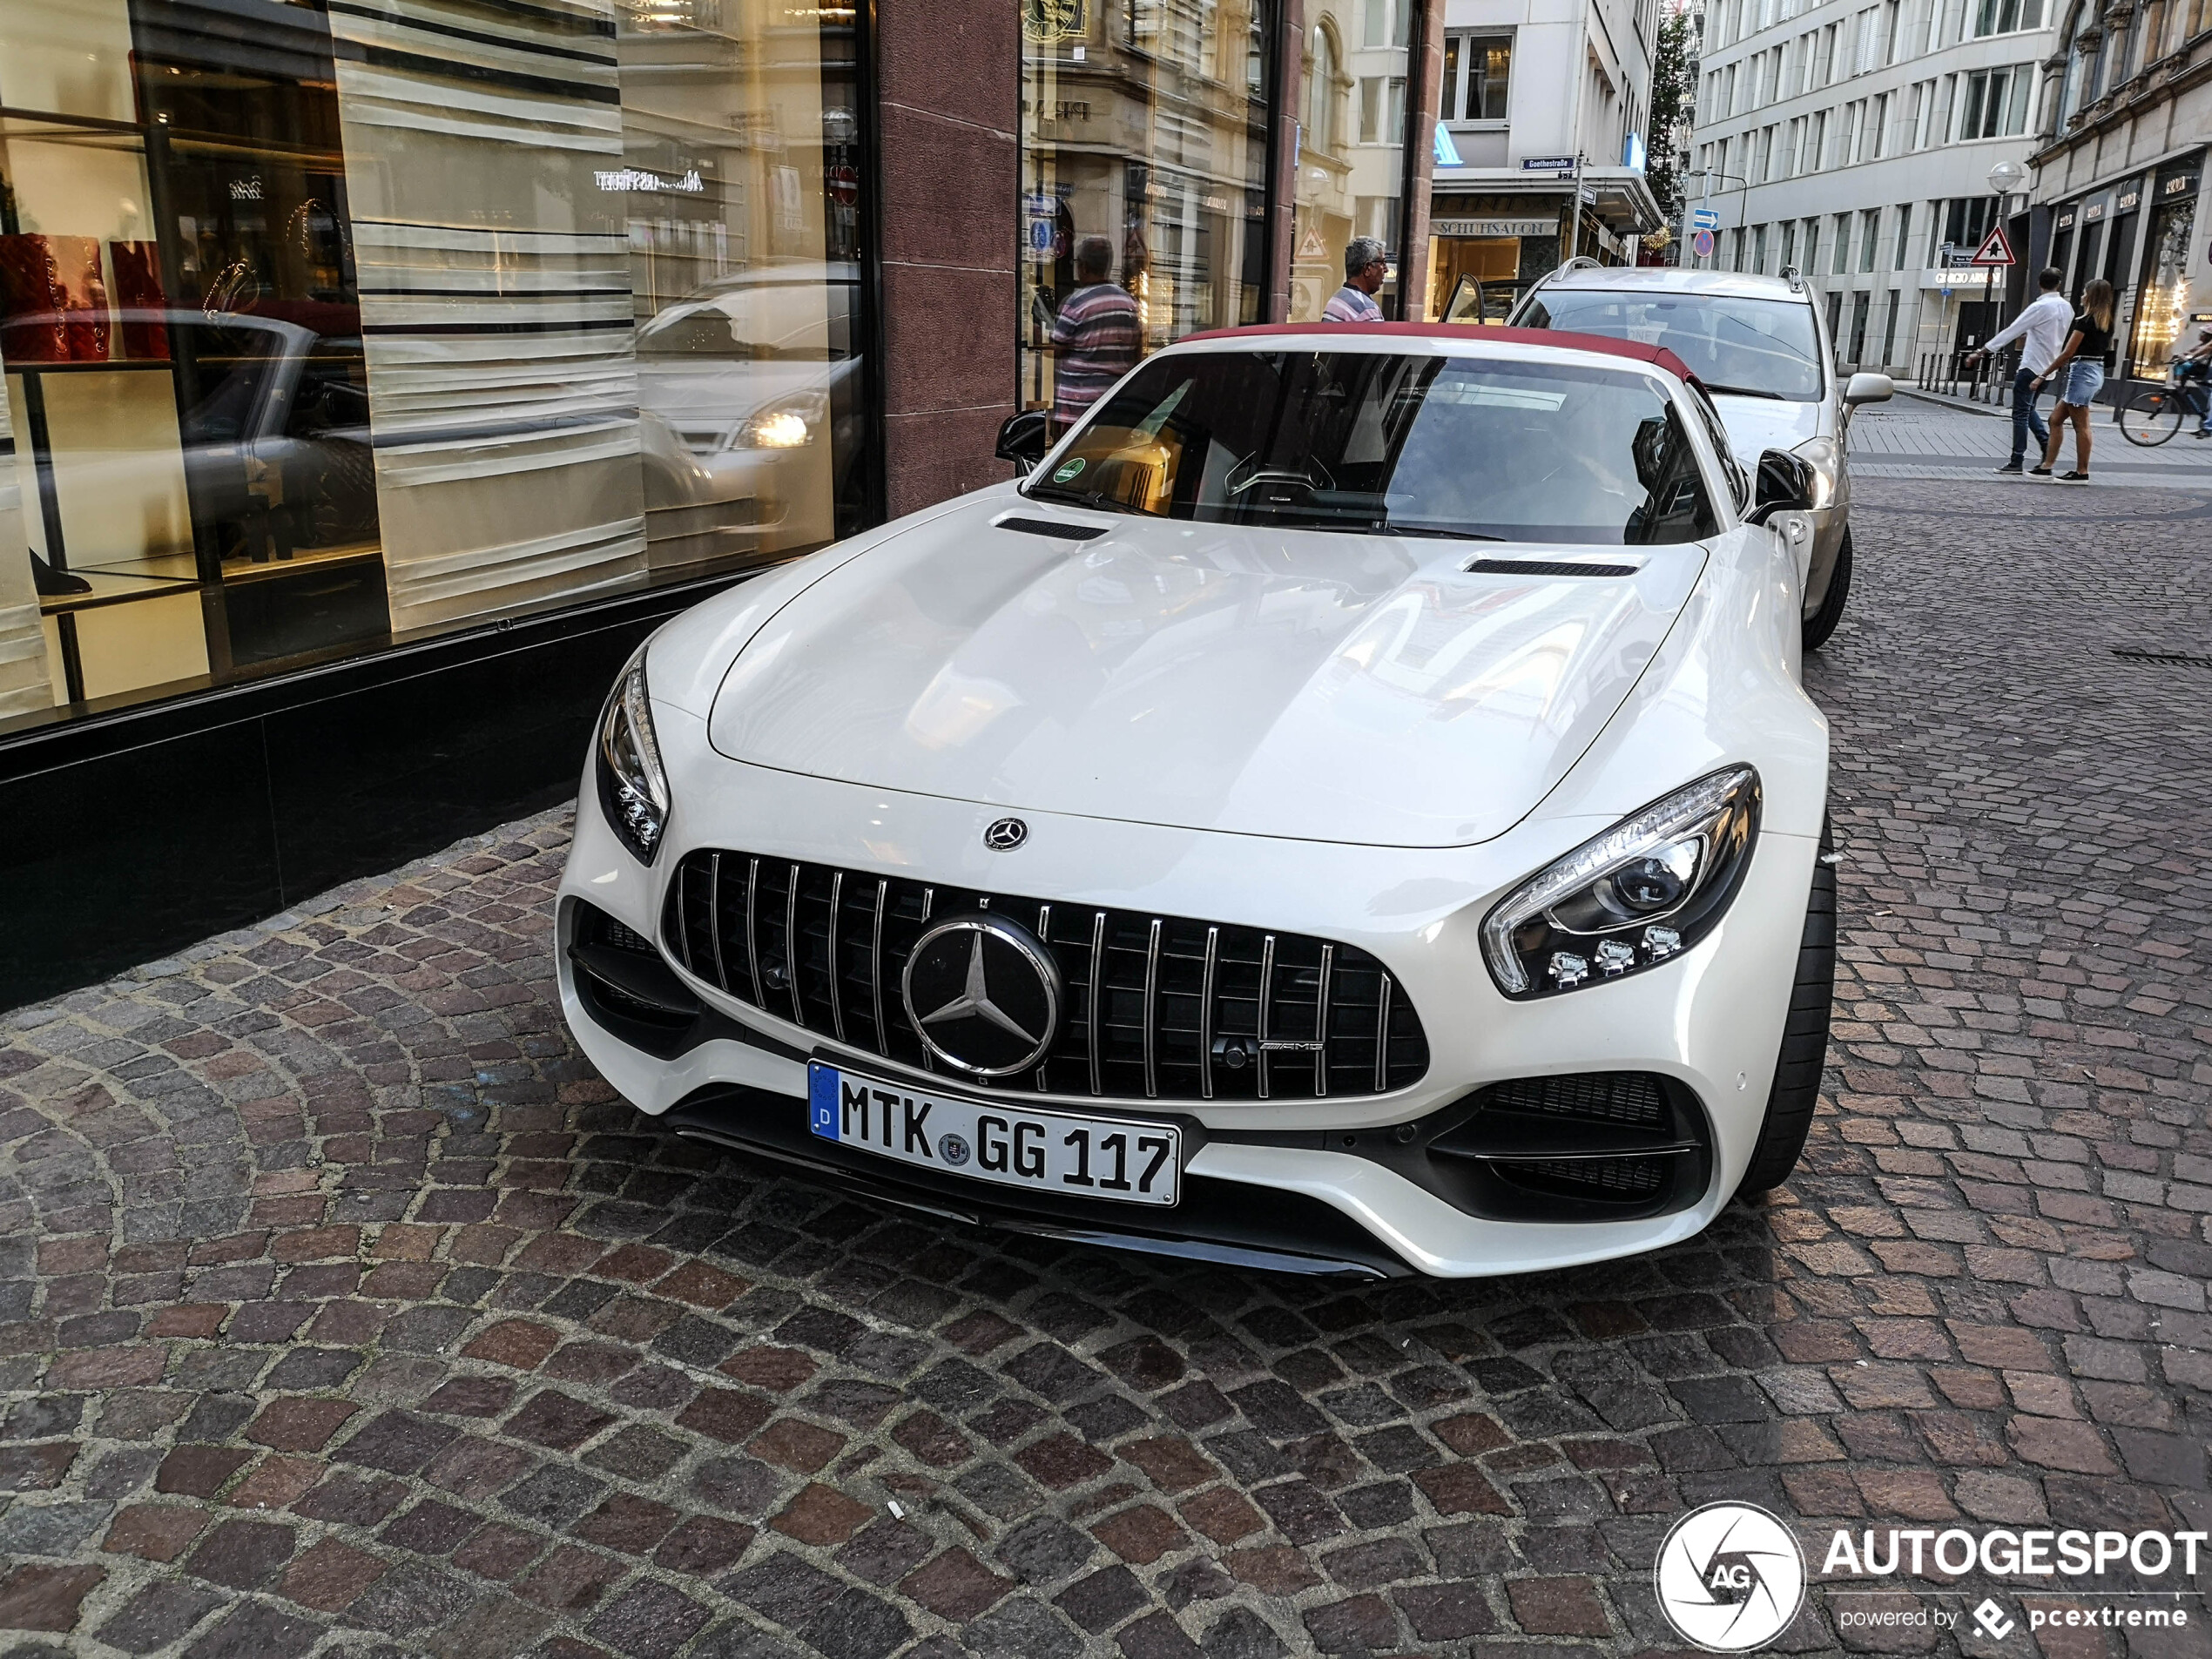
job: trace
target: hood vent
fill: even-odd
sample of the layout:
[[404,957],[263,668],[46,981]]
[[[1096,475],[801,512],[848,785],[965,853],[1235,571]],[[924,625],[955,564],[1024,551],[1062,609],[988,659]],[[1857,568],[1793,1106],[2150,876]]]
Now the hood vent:
[[993,522],[993,528],[1016,532],[1074,541],[1088,541],[1107,534],[1107,528],[1022,516],[1007,516]]
[[1521,577],[1629,577],[1636,574],[1641,566],[1629,563],[1476,558],[1464,568],[1470,574]]

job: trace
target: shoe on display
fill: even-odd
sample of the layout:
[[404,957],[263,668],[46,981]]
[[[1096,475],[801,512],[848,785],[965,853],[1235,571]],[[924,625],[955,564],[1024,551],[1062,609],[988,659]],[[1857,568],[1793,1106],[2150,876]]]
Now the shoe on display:
[[64,570],[57,570],[34,550],[30,555],[36,592],[42,597],[58,597],[89,594],[92,585],[84,578]]

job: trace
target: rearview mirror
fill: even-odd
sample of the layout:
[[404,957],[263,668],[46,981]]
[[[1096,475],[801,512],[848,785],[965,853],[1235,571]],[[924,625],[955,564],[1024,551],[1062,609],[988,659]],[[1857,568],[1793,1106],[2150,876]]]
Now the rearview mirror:
[[1844,401],[1847,406],[1856,406],[1870,402],[1887,401],[1894,395],[1894,383],[1891,376],[1878,373],[1859,372],[1852,374],[1844,389]]
[[1049,412],[1042,409],[1019,412],[1007,419],[1000,428],[995,451],[996,457],[1015,463],[1025,474],[1041,461],[1051,444]]
[[1757,469],[1754,504],[1746,522],[1764,525],[1778,512],[1811,510],[1813,506],[1814,473],[1809,462],[1786,451],[1768,449],[1761,455]]

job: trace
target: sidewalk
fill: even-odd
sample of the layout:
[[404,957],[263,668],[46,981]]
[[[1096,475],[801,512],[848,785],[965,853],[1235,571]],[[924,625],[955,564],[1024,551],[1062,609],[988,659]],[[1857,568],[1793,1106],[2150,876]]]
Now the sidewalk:
[[[1888,404],[1865,406],[1853,418],[1849,442],[1855,476],[1932,479],[1986,478],[2010,454],[2010,408],[1994,409],[1964,400],[1899,388],[1898,396]],[[2108,408],[2100,408],[2091,420],[2093,482],[2101,487],[2134,486],[2212,490],[2212,442],[2193,440],[2185,431],[2159,448],[2140,448],[2124,439]],[[2061,462],[2070,466],[2074,445],[2069,439],[2061,453]],[[2049,481],[2027,478],[2026,486],[2040,487]],[[2047,421],[2048,401],[2040,406]]]

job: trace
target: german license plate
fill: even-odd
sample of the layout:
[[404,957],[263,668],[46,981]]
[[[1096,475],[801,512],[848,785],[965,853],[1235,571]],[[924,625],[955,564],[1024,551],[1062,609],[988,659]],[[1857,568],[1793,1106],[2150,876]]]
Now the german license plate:
[[809,1125],[814,1136],[916,1168],[1042,1193],[1164,1207],[1179,1201],[1180,1131],[1172,1124],[1090,1118],[924,1092],[811,1061]]

